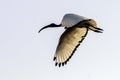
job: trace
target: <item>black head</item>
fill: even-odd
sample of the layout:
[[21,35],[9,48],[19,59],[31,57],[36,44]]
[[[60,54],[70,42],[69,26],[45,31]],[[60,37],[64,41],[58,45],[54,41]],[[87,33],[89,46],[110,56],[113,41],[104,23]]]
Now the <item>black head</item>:
[[52,23],[46,26],[47,27],[54,27],[58,26],[54,23]]

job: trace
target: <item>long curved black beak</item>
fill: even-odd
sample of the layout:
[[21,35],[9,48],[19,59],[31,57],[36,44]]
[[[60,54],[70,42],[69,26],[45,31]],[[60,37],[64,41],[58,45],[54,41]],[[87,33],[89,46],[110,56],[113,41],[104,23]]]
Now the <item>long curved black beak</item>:
[[42,28],[37,32],[40,33],[43,29],[48,28],[51,26],[46,26]]
[[37,32],[40,33],[43,29],[55,27],[60,27],[62,25],[60,24],[61,25],[51,24],[49,25],[48,25],[42,28]]

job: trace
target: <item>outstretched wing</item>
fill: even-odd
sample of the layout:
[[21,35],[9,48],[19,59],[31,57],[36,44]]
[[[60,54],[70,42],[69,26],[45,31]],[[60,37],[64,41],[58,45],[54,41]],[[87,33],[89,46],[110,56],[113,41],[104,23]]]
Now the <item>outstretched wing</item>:
[[61,35],[58,46],[57,47],[56,52],[54,58],[55,63],[56,61],[55,65],[57,66],[58,64],[60,68],[61,64],[63,67],[65,63],[66,64],[72,56],[76,50],[79,45],[83,40],[87,34],[88,33],[88,29],[83,27],[81,28],[76,27],[72,27],[70,28],[69,28]]

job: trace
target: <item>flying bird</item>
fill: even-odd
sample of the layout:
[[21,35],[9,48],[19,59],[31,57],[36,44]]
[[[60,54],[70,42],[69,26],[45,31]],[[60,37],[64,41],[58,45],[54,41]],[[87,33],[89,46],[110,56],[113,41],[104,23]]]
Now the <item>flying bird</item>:
[[84,39],[86,36],[88,32],[89,31],[93,31],[98,33],[102,33],[103,29],[97,27],[97,24],[95,20],[91,19],[81,16],[80,16],[76,14],[68,14],[64,15],[64,16],[61,23],[57,25],[58,24],[52,23],[40,29],[38,32],[39,34],[41,31],[41,30],[51,27],[61,27],[65,28],[65,30],[63,34],[61,36],[59,40],[58,45],[56,49],[55,55],[54,56],[55,66],[59,66],[60,67],[66,65],[64,64],[68,64],[67,63],[72,56],[76,50],[77,48]]

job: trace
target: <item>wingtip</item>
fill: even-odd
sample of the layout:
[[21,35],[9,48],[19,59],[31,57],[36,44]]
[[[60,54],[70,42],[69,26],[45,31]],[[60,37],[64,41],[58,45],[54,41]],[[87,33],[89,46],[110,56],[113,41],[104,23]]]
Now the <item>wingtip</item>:
[[59,63],[59,67],[61,67],[61,63]]
[[56,57],[54,57],[53,60],[54,62],[56,59]]
[[59,64],[56,62],[55,65],[56,66]]
[[56,66],[60,67],[66,65],[68,61],[67,61],[60,63],[56,62],[55,65]]
[[62,63],[62,66],[64,66],[64,63]]

